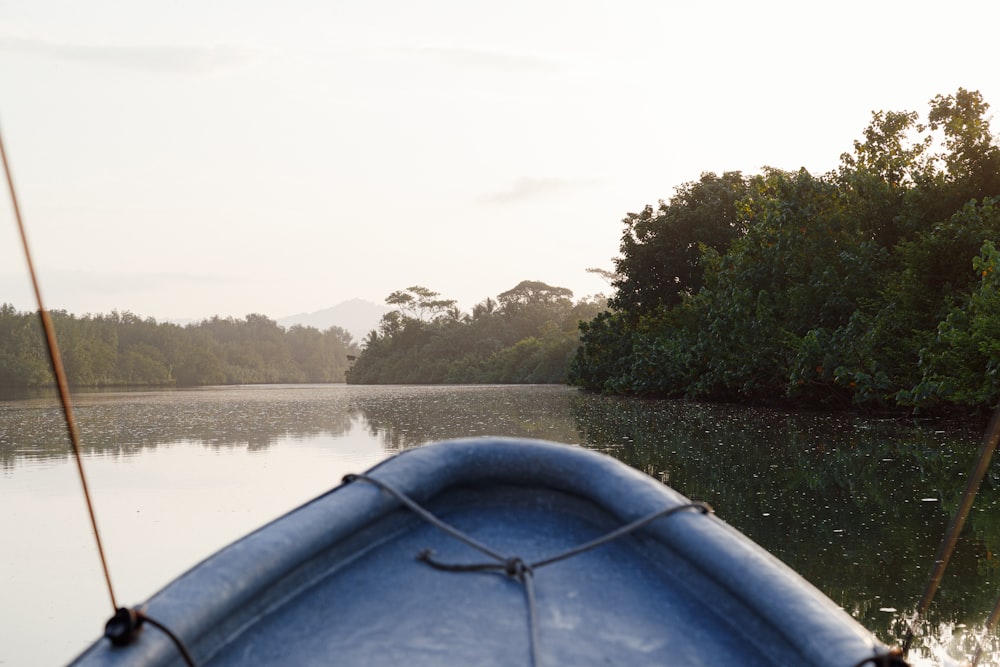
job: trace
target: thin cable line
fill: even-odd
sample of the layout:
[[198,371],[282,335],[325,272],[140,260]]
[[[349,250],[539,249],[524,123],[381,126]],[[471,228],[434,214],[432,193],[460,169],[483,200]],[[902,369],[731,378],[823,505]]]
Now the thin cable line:
[[1000,406],[998,404],[984,438],[973,468],[969,475],[959,506],[952,518],[935,556],[933,569],[902,645],[902,652],[905,657],[915,636],[918,624],[928,609],[937,591],[977,494],[982,481],[989,468],[994,453],[1000,441]]
[[16,220],[41,320],[47,347],[64,413],[66,425],[85,499],[86,504],[113,610],[118,610],[106,557],[98,528],[96,517],[83,467],[79,434],[74,416],[65,373],[51,317],[43,305],[42,297],[29,246],[2,137],[0,132],[0,152]]

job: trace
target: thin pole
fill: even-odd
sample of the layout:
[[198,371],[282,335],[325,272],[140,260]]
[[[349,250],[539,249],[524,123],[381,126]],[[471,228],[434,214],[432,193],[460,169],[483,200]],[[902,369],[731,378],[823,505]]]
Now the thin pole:
[[990,615],[986,624],[984,635],[980,641],[976,651],[970,663],[970,667],[976,667],[983,654],[985,641],[988,635],[992,633],[1000,619],[1000,598],[998,598]]
[[959,506],[951,521],[936,555],[933,570],[908,631],[902,646],[903,656],[907,653],[914,637],[916,625],[927,610],[937,590],[977,493],[982,480],[989,467],[991,459],[1000,439],[1000,405],[997,406],[983,440],[975,466],[969,478]]
[[79,434],[73,411],[65,373],[51,317],[43,305],[42,297],[29,246],[1,133],[0,134],[0,152],[16,220],[41,320],[50,359],[59,393],[69,437],[85,499],[88,512],[113,610],[118,610],[106,557],[100,536],[95,513],[83,467]]

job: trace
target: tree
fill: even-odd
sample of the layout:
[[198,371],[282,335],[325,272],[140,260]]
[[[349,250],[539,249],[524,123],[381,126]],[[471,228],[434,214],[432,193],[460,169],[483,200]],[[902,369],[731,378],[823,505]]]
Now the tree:
[[955,94],[946,96],[938,95],[931,101],[931,110],[928,115],[930,130],[941,130],[944,135],[944,144],[947,152],[940,156],[946,166],[949,179],[968,188],[967,198],[1000,194],[1000,148],[995,144],[986,115],[989,106],[978,91],[969,91],[960,87]]
[[[761,175],[722,182],[712,174],[681,187],[671,202],[626,217],[611,313],[582,326],[581,346],[573,366],[573,380],[594,390],[732,400],[792,399],[813,404],[875,407],[959,405],[984,406],[997,399],[998,310],[991,270],[996,266],[994,243],[1000,235],[1000,150],[988,129],[987,106],[978,93],[961,89],[954,95],[934,97],[926,126],[911,112],[876,112],[851,153],[843,153],[838,171],[822,176],[766,168]],[[943,152],[932,154],[935,139],[943,139]],[[713,244],[704,230],[721,232]],[[979,275],[967,270],[974,258]]]
[[972,260],[972,270],[979,279],[978,285],[962,302],[955,304],[937,328],[936,335],[919,354],[919,364],[922,375],[921,379],[912,390],[901,392],[900,400],[914,404],[948,402],[963,405],[990,405],[1000,393],[1000,281],[1000,255],[994,242],[987,240],[982,245],[980,254]]
[[472,320],[477,320],[489,317],[495,313],[497,308],[497,302],[488,296],[487,298],[473,307],[472,314]]
[[43,342],[43,337],[40,319],[37,313],[19,313],[12,305],[5,303],[0,306],[0,387],[25,387],[49,385],[53,382],[50,363]]
[[678,304],[684,295],[696,292],[702,284],[701,246],[724,252],[731,242],[746,231],[748,220],[741,216],[735,204],[746,194],[747,185],[740,172],[726,172],[721,176],[711,173],[703,173],[699,181],[682,184],[668,203],[661,200],[658,207],[647,206],[639,213],[629,213],[622,221],[625,226],[620,245],[621,257],[615,261],[617,277],[613,283],[618,292],[612,299],[612,307],[637,314],[648,313],[663,305],[670,306]]
[[873,240],[882,247],[890,248],[914,231],[923,227],[927,215],[933,215],[924,201],[914,201],[914,192],[922,192],[933,184],[935,176],[932,161],[927,153],[931,140],[930,135],[914,142],[912,134],[920,129],[916,112],[879,112],[872,112],[872,120],[863,133],[864,141],[854,141],[854,152],[841,154],[841,166],[834,177],[839,186],[850,215],[871,234]]
[[565,382],[570,359],[579,343],[578,326],[580,321],[592,317],[606,305],[601,298],[572,303],[572,290],[526,279],[495,298],[487,298],[473,308],[471,316],[463,316],[453,305],[429,321],[415,317],[420,299],[435,301],[436,293],[416,291],[412,288],[392,293],[392,302],[403,307],[389,312],[383,317],[378,331],[369,334],[363,352],[347,373],[348,383],[460,383]]
[[[872,119],[868,127],[863,131],[864,141],[854,140],[854,153],[841,154],[842,176],[857,172],[862,172],[872,176],[892,188],[899,188],[921,182],[928,165],[924,157],[931,140],[929,136],[915,144],[910,142],[909,135],[913,130],[918,128],[916,112],[892,112],[878,111],[872,113]],[[848,177],[844,182],[851,182]]]
[[567,302],[573,297],[573,292],[567,288],[554,287],[540,281],[524,280],[514,287],[498,295],[497,300],[504,309],[511,310],[521,306],[526,306],[543,304],[547,305]]
[[631,384],[629,370],[633,360],[633,342],[634,332],[627,322],[624,313],[606,311],[599,314],[588,322],[581,322],[579,326],[581,344],[571,363],[568,382],[590,390],[609,393],[628,393]]
[[394,291],[385,299],[385,303],[396,308],[402,315],[420,320],[433,319],[437,317],[446,316],[455,304],[455,300],[438,299],[440,294],[421,286],[412,286],[402,290]]
[[620,280],[621,276],[616,272],[607,270],[599,267],[591,267],[585,269],[585,272],[594,274],[599,276],[610,285],[613,285],[616,280]]

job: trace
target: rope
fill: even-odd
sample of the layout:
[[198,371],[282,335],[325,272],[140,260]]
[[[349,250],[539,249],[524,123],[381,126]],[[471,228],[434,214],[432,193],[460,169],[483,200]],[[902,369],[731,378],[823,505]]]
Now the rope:
[[1000,598],[999,596],[988,619],[984,631],[984,635],[980,640],[976,650],[970,663],[970,667],[976,667],[982,657],[986,638],[992,633],[1000,620]]
[[42,325],[49,357],[54,374],[70,442],[101,564],[106,585],[114,614],[105,627],[105,636],[118,645],[129,643],[145,620],[164,632],[177,647],[188,667],[195,667],[192,658],[181,640],[164,625],[145,615],[143,611],[120,608],[117,603],[110,575],[110,570],[98,527],[96,516],[82,460],[81,440],[74,414],[68,383],[51,317],[43,304],[39,282],[30,250],[10,167],[2,137],[0,133],[0,153],[16,221]]
[[423,519],[451,536],[486,555],[502,562],[506,560],[503,556],[465,534],[442,521],[407,496],[393,487],[379,480],[365,475],[355,474],[348,474],[342,479],[346,484],[359,479],[370,483],[391,494],[415,513]]
[[705,514],[713,513],[713,509],[706,503],[694,502],[662,510],[635,521],[604,536],[560,554],[538,562],[532,566],[537,568],[566,559],[589,550],[596,548],[637,530],[658,519],[666,517],[678,512],[693,509]]
[[988,469],[994,452],[1000,439],[1000,405],[997,406],[986,433],[973,469],[970,474],[958,508],[951,521],[935,556],[934,567],[902,645],[902,654],[906,656],[914,638],[917,624],[929,607],[937,590],[978,491],[980,484]]
[[522,584],[527,604],[530,639],[531,665],[539,665],[540,634],[533,578],[535,570],[597,548],[631,533],[658,519],[686,510],[696,510],[704,514],[714,511],[708,504],[697,502],[685,504],[658,511],[632,522],[605,535],[553,556],[529,564],[519,556],[506,557],[438,518],[404,493],[387,483],[367,475],[351,474],[344,477],[344,483],[360,480],[367,482],[390,494],[425,521],[459,541],[497,561],[492,563],[457,564],[443,563],[434,559],[432,550],[426,549],[418,553],[417,559],[439,570],[453,572],[478,572],[489,571],[502,572]]
[[1,135],[0,138],[0,152],[16,220],[42,324],[50,360],[56,380],[69,437],[84,495],[111,603],[113,609],[118,609],[105,553],[100,536],[95,513],[83,467],[79,434],[74,416],[66,377],[53,325],[48,311],[44,308],[41,293],[24,226],[9,164]]
[[160,630],[169,637],[181,655],[185,663],[189,667],[196,667],[195,663],[187,648],[177,635],[176,635],[166,626],[141,612],[140,617],[146,622]]

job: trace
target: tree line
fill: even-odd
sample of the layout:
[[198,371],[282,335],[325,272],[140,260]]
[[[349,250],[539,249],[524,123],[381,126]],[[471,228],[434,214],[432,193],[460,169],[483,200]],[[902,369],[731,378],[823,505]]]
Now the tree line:
[[[348,332],[336,326],[323,331],[310,327],[296,326],[286,329],[263,315],[251,314],[242,319],[215,317],[184,326],[141,318],[129,312],[78,316],[62,311],[50,312],[69,384],[82,387],[201,385],[273,383],[317,383],[342,382],[351,356],[358,351]],[[18,312],[11,304],[4,304],[0,306],[0,386],[16,388],[52,386],[53,378],[37,312]]]
[[565,383],[569,366],[579,344],[579,323],[591,318],[606,307],[603,296],[572,301],[572,290],[526,279],[509,290],[476,304],[468,314],[460,311],[453,300],[441,298],[439,293],[422,286],[414,286],[391,293],[385,300],[393,309],[384,315],[377,329],[370,332],[363,343],[363,351],[345,376],[348,383],[375,384]]
[[610,393],[736,401],[788,400],[816,406],[924,409],[989,407],[1000,397],[1000,253],[1000,149],[989,128],[988,105],[979,93],[960,88],[955,94],[934,96],[925,119],[914,112],[873,112],[871,122],[834,171],[820,175],[767,168],[757,175],[707,173],[678,187],[673,198],[625,217],[609,309],[581,326],[581,347],[572,364],[571,382],[591,390]]

